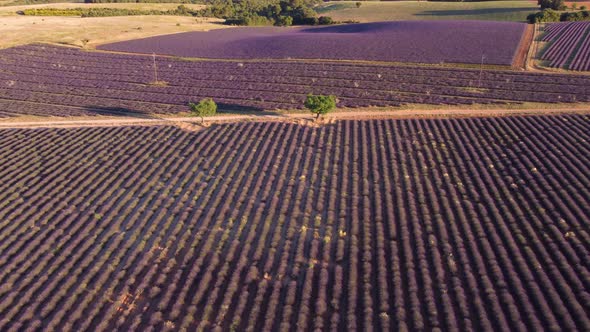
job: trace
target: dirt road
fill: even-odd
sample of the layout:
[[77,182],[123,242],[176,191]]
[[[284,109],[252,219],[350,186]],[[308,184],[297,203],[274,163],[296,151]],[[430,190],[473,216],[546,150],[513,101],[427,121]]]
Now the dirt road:
[[[354,119],[358,120],[369,119],[381,119],[388,118],[397,119],[420,118],[478,117],[517,115],[580,114],[590,114],[590,106],[589,108],[557,109],[548,110],[530,109],[469,110],[465,109],[433,110],[403,110],[381,111],[362,111],[334,112],[325,117],[322,122],[343,119]],[[86,119],[67,120],[47,118],[33,121],[0,121],[0,128],[28,128],[51,127],[83,127],[106,126],[151,125],[156,125],[180,123],[200,123],[202,119],[193,117],[168,117],[146,118],[134,118],[123,117],[112,119],[94,119],[90,118]],[[296,114],[260,115],[218,115],[204,119],[205,124],[244,121],[279,121],[302,120],[313,120],[315,116],[305,113],[294,113]]]

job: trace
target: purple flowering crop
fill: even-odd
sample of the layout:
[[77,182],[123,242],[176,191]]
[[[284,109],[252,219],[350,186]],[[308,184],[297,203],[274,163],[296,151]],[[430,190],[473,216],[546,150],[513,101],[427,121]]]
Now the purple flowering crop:
[[327,59],[427,63],[480,63],[483,55],[484,64],[511,65],[526,25],[521,23],[503,22],[460,21],[398,21],[326,26],[328,27],[298,27],[288,28],[266,27],[247,27],[215,30],[207,32],[192,32],[153,37],[104,45],[98,49],[138,53],[152,53],[201,58],[260,59]]

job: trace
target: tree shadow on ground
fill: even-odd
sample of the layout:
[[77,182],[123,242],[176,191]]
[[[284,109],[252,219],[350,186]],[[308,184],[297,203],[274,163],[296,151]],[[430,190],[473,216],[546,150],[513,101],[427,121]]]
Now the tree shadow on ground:
[[152,114],[143,112],[136,110],[131,109],[122,107],[107,107],[90,105],[83,107],[84,111],[90,113],[94,115],[105,116],[116,116],[137,118],[146,119],[151,119],[158,118],[158,114]]
[[[91,105],[83,107],[84,111],[93,115],[104,116],[111,116],[129,117],[141,119],[158,119],[166,117],[173,117],[181,115],[178,111],[155,113],[149,113],[130,108],[120,107],[107,107]],[[234,104],[218,103],[218,108],[217,113],[227,115],[256,115],[260,116],[273,115],[280,115],[279,111],[265,110],[261,108],[238,105]],[[186,114],[190,109],[186,106]]]
[[236,105],[234,104],[218,103],[218,113],[230,115],[230,114],[245,115],[257,115],[261,116],[270,115],[280,115],[279,111],[271,110],[267,110],[260,108],[256,107]]
[[[454,10],[432,10],[424,11],[413,15],[417,16],[474,16],[489,15],[502,14],[514,12],[526,12],[531,13],[535,12],[535,8],[527,7],[521,7],[517,8],[496,8],[476,9]],[[523,16],[523,21],[527,18]]]

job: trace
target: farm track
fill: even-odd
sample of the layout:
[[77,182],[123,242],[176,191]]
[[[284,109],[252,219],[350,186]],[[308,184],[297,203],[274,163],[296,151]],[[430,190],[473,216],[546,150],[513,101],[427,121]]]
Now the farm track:
[[528,60],[529,51],[534,41],[535,36],[535,32],[536,26],[531,24],[528,24],[525,29],[522,36],[522,40],[520,42],[513,61],[512,67],[516,69],[526,69]]
[[0,330],[175,330],[179,329],[326,330],[497,330],[590,330],[590,143],[590,114],[585,114],[419,119],[341,120],[337,117],[320,127],[277,121],[221,123],[193,132],[166,125],[72,128],[0,129],[0,285]]
[[[553,115],[568,114],[590,114],[590,107],[576,108],[528,109],[482,109],[478,110],[460,109],[453,109],[417,110],[413,109],[389,110],[377,110],[373,111],[363,110],[353,110],[341,112],[332,112],[322,118],[317,124],[329,123],[339,120],[401,119],[436,118],[498,117],[511,116]],[[91,118],[71,120],[62,120],[46,118],[37,119],[32,121],[19,121],[15,119],[0,121],[0,129],[5,128],[59,128],[92,127],[128,126],[141,125],[176,125],[182,128],[195,130],[203,127],[194,127],[189,125],[201,123],[201,119],[197,117],[169,117],[157,115],[147,116],[143,118],[132,118],[122,117],[106,119]],[[308,113],[281,113],[267,115],[219,115],[204,118],[203,122],[208,125],[219,123],[262,121],[283,121],[288,122],[300,120],[314,120],[315,116]]]

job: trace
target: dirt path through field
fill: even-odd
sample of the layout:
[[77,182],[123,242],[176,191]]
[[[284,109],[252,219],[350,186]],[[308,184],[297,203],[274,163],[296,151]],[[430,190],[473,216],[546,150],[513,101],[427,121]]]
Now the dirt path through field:
[[[572,108],[544,110],[532,109],[528,110],[524,109],[469,110],[465,109],[433,110],[406,110],[384,111],[358,111],[334,112],[325,117],[321,122],[329,122],[333,120],[348,119],[362,120],[391,118],[396,119],[421,118],[479,117],[487,117],[517,115],[579,114],[590,114],[590,107],[588,108]],[[44,119],[18,122],[14,121],[0,121],[0,128],[27,128],[50,127],[84,127],[107,126],[152,125],[188,123],[200,123],[201,119],[193,117],[163,117],[159,118],[128,118],[102,119],[52,120]],[[293,113],[295,114],[259,115],[220,115],[204,119],[206,124],[228,122],[251,121],[281,121],[304,120],[313,120],[315,116],[305,113]]]

